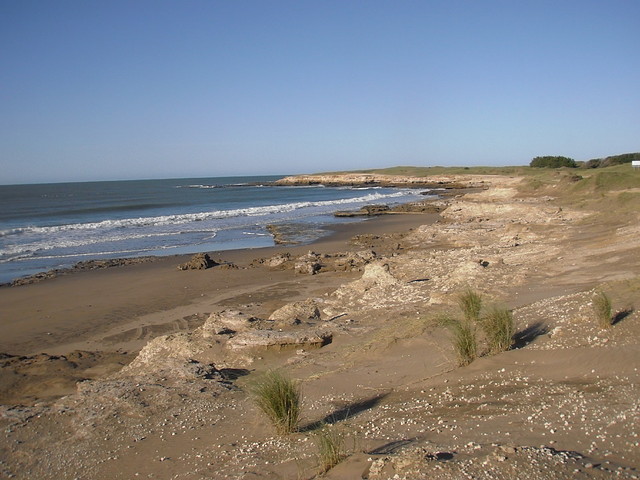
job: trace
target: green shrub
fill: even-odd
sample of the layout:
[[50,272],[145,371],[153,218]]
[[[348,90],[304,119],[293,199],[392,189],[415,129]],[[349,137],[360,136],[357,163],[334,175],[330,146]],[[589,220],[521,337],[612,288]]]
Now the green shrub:
[[494,306],[482,319],[480,323],[486,337],[489,349],[489,353],[494,354],[509,350],[512,346],[514,341],[513,339],[515,332],[515,325],[512,314],[508,309]]
[[602,291],[598,291],[595,296],[592,303],[594,315],[597,324],[603,329],[609,328],[612,324],[612,306],[610,298]]
[[253,386],[251,392],[256,404],[269,418],[279,434],[289,434],[296,431],[300,419],[302,403],[302,391],[300,383],[291,379],[277,371],[269,371]]
[[480,313],[482,306],[482,298],[480,294],[469,288],[458,296],[458,304],[467,322],[478,322],[480,317]]
[[530,163],[530,167],[543,168],[558,168],[563,167],[576,168],[577,164],[575,160],[568,157],[560,156],[539,156],[532,159]]
[[318,456],[320,473],[325,473],[339,463],[347,456],[345,446],[344,435],[340,432],[330,426],[325,426],[316,432],[315,439],[318,450]]

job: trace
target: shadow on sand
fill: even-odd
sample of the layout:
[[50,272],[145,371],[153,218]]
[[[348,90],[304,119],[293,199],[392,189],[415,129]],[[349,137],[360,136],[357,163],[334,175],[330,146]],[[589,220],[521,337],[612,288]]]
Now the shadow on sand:
[[351,403],[348,404],[330,413],[320,420],[312,423],[300,429],[301,432],[307,432],[316,430],[326,425],[330,425],[349,419],[362,412],[371,409],[380,403],[388,394],[385,393]]

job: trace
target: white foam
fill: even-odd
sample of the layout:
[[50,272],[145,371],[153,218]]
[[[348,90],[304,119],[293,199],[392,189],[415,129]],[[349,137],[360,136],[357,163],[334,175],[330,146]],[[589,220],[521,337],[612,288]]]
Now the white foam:
[[[84,256],[99,255],[113,247],[109,254],[116,253],[120,254],[147,250],[157,250],[169,248],[189,242],[197,244],[203,239],[210,240],[216,236],[216,232],[232,228],[246,228],[249,223],[253,225],[265,224],[274,221],[294,221],[298,218],[329,213],[342,205],[357,205],[415,195],[415,191],[397,191],[387,194],[372,192],[358,197],[319,201],[298,202],[225,210],[156,216],[105,220],[104,221],[51,226],[37,226],[8,229],[0,231],[0,264],[30,258],[53,258],[71,256]],[[160,245],[150,246],[144,239],[168,237],[178,235],[190,235],[182,241],[154,242]],[[132,247],[131,242],[139,241],[139,248]],[[242,217],[251,217],[251,220],[241,220]],[[300,211],[294,215],[286,215],[295,211]],[[68,250],[76,250],[72,255]],[[261,231],[253,235],[262,235]],[[91,252],[86,250],[101,250]]]

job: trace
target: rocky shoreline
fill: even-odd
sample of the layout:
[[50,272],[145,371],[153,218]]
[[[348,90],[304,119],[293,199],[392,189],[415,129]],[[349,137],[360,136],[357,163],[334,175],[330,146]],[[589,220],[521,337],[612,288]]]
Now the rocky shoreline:
[[289,176],[275,181],[273,185],[286,186],[305,186],[316,185],[335,186],[368,187],[376,186],[381,187],[420,188],[455,189],[484,188],[487,184],[483,176],[461,175],[433,175],[426,177],[418,177],[402,175],[394,175],[355,173],[341,174],[321,174]]
[[[560,201],[553,193],[562,183],[530,193],[521,177],[462,177],[452,181],[481,190],[431,202],[440,212],[440,221],[407,230],[354,236],[347,251],[294,253],[286,251],[237,264],[234,276],[267,274],[271,283],[202,305],[198,326],[154,337],[125,368],[78,383],[77,392],[50,402],[2,406],[3,447],[0,473],[11,478],[123,478],[169,476],[173,478],[318,478],[317,455],[313,440],[317,425],[327,424],[357,445],[324,478],[405,479],[512,478],[522,479],[639,478],[640,318],[633,302],[640,290],[640,231],[637,215],[616,218]],[[437,322],[438,315],[455,311],[457,294],[468,287],[494,302],[508,305],[517,324],[517,348],[495,356],[483,356],[467,367],[457,368],[448,331]],[[280,368],[304,382],[305,420],[300,431],[286,438],[277,436],[246,395],[253,378],[270,368]],[[620,320],[610,329],[602,330],[592,321],[590,301],[598,290],[607,290],[614,300]],[[276,306],[271,299],[283,292]]]

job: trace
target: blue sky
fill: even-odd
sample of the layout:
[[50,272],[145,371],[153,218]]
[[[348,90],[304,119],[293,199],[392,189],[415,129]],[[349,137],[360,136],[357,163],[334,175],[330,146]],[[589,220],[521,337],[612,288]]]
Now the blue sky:
[[0,183],[296,173],[406,165],[523,165],[538,155],[564,155],[580,160],[640,150],[640,0],[525,1],[509,0],[377,1],[154,0],[64,1],[0,0]]

